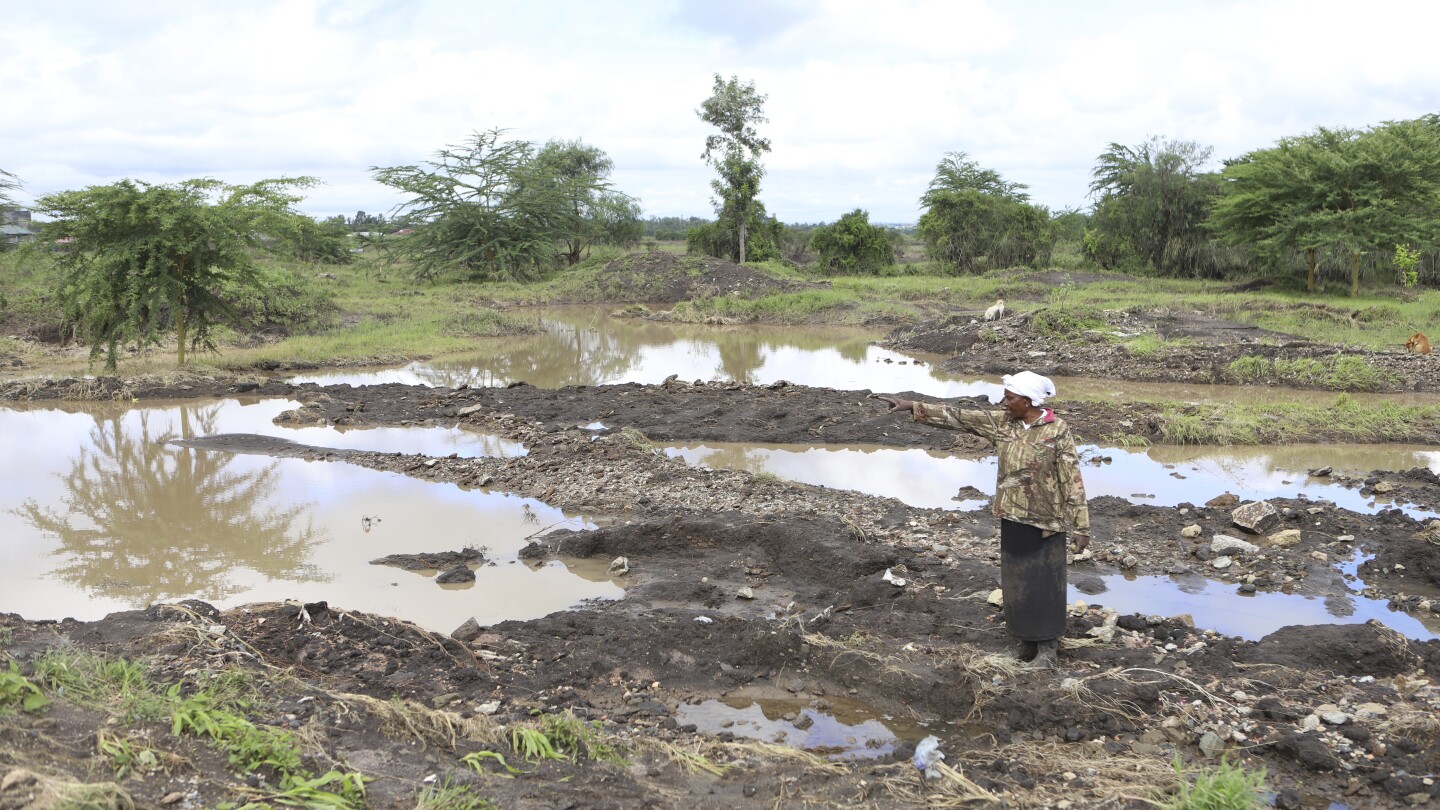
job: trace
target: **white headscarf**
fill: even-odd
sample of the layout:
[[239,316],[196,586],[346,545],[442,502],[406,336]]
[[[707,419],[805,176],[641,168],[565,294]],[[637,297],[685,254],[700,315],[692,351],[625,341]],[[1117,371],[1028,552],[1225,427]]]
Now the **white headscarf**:
[[1047,399],[1056,396],[1056,389],[1052,381],[1048,378],[1027,370],[1013,375],[1006,375],[1002,377],[1002,382],[1005,389],[1030,399],[1033,406],[1040,406]]

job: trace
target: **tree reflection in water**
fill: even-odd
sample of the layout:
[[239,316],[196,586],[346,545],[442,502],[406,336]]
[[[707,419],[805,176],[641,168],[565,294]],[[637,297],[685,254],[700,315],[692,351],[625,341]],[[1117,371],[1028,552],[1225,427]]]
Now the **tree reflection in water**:
[[14,511],[40,531],[54,535],[60,544],[53,553],[65,560],[52,574],[75,587],[140,607],[186,596],[217,600],[245,590],[232,575],[242,567],[275,579],[322,581],[328,578],[307,562],[311,548],[325,537],[307,521],[308,506],[274,506],[271,500],[280,480],[277,461],[252,470],[253,458],[239,464],[235,455],[166,446],[167,440],[211,434],[221,405],[180,405],[178,427],[150,430],[151,409],[95,416],[90,446],[82,449],[68,473],[60,475],[68,493],[59,509],[42,505],[31,498]]
[[536,322],[545,332],[529,337],[496,339],[494,352],[472,358],[412,364],[407,369],[422,384],[455,388],[460,385],[497,386],[522,380],[540,388],[557,388],[573,385],[593,386],[647,377],[643,370],[650,365],[654,383],[673,372],[686,382],[697,378],[755,383],[771,354],[789,349],[799,352],[832,351],[842,363],[864,366],[871,335],[854,329],[814,327],[792,328],[727,327],[613,318],[598,310],[543,317]]

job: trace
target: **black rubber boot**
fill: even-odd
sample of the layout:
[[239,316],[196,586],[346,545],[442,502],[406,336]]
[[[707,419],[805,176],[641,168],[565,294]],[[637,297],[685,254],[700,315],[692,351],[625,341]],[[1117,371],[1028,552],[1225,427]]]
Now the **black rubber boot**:
[[1033,667],[1040,668],[1052,668],[1057,665],[1058,647],[1058,639],[1051,639],[1036,643],[1037,652],[1030,662]]

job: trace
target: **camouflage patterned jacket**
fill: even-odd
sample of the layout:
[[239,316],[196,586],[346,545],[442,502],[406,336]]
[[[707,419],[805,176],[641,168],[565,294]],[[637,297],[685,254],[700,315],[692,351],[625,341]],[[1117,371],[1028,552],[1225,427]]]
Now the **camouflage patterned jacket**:
[[1028,428],[1020,421],[1012,420],[1002,411],[962,410],[942,405],[914,402],[913,420],[938,427],[964,431],[982,437],[996,446],[998,461],[996,494],[993,503],[993,513],[999,517],[1050,531],[1073,531],[1088,535],[1090,523],[1085,491],[1079,468],[1079,457],[1068,425],[1047,408],[1037,424]]

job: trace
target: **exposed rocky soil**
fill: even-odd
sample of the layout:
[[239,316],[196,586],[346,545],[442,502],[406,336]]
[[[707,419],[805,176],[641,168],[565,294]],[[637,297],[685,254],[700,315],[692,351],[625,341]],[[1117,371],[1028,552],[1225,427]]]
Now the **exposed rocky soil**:
[[[364,772],[370,807],[413,807],[428,784],[467,785],[499,807],[899,807],[904,806],[1141,807],[1174,779],[1172,761],[1212,768],[1221,758],[1267,771],[1274,806],[1410,807],[1440,801],[1440,641],[1408,639],[1378,624],[1289,626],[1256,641],[1218,635],[1184,616],[1121,615],[1106,607],[1104,576],[1123,574],[1212,580],[1241,593],[1283,592],[1343,601],[1358,585],[1340,566],[1352,564],[1370,594],[1436,628],[1440,613],[1440,522],[1420,523],[1394,508],[1369,516],[1304,498],[1273,498],[1266,514],[1247,518],[1227,492],[1201,491],[1175,509],[1095,497],[1091,550],[1071,560],[1070,578],[1089,599],[1074,609],[1057,669],[1020,666],[992,595],[999,583],[994,519],[987,513],[916,508],[890,499],[687,465],[654,449],[653,440],[874,444],[985,453],[981,444],[892,415],[863,391],[729,384],[478,389],[290,385],[272,380],[195,377],[168,381],[109,378],[7,383],[0,400],[285,396],[300,403],[278,421],[298,425],[461,425],[525,444],[522,458],[442,458],[310,447],[263,436],[216,436],[188,443],[219,452],[247,452],[367,466],[436,481],[501,490],[614,520],[595,531],[544,534],[521,557],[625,559],[626,598],[528,621],[456,628],[449,636],[365,612],[366,605],[261,604],[220,612],[201,602],[113,615],[99,622],[40,622],[0,616],[0,655],[27,676],[47,650],[147,657],[151,677],[187,693],[238,667],[268,684],[250,720],[300,734],[312,769]],[[168,752],[152,770],[117,780],[134,806],[215,807],[224,802],[276,800],[266,773],[232,774],[224,755],[155,721],[53,694],[49,711],[0,713],[0,808],[60,806],[63,783],[109,781],[114,767],[96,748],[113,728]],[[1054,374],[1219,382],[1233,356],[1326,357],[1335,350],[1178,315],[1168,320],[1120,314],[1111,328],[1184,331],[1188,348],[1153,362],[1109,343],[1048,343],[1019,316],[984,326],[963,316],[891,337],[911,349],[954,354],[954,368],[991,374],[1021,364]],[[799,734],[802,712],[856,702],[940,737],[947,760],[939,780],[923,781],[909,760],[916,734],[874,757],[806,755],[686,721],[686,708],[720,699],[774,701]],[[548,715],[594,722],[600,736],[571,745],[575,759],[527,762],[511,747],[514,728],[540,728]],[[1122,431],[1154,439],[1161,428],[1142,407],[1068,402],[1061,411],[1083,440]],[[1427,470],[1375,471],[1340,483],[1400,503],[1440,509],[1440,479]],[[1435,379],[1431,358],[1366,355],[1401,380],[1392,390],[1429,389]],[[451,571],[484,562],[420,544],[378,564]],[[1417,423],[1411,442],[1440,444],[1435,427]],[[501,752],[518,774],[487,756],[462,764],[465,754]],[[114,796],[89,806],[129,806]]]
[[[1440,355],[1416,355],[1397,350],[1380,352],[1317,343],[1189,311],[1102,311],[1105,325],[1057,331],[1049,322],[1058,320],[1064,327],[1063,312],[1042,309],[987,322],[976,313],[963,313],[896,329],[883,343],[891,348],[945,355],[944,370],[957,373],[1002,374],[1024,367],[1051,376],[1104,378],[1154,382],[1267,385],[1330,390],[1433,391],[1440,389]],[[1363,362],[1374,374],[1362,378],[1330,371],[1335,362]],[[1171,343],[1142,352],[1126,344],[1127,340],[1143,335]],[[1244,367],[1250,373],[1240,374],[1230,365],[1241,358],[1263,358],[1269,368],[1256,372],[1254,359]],[[1315,361],[1316,373],[1292,368],[1299,361]],[[1036,328],[1037,317],[1047,326]]]

